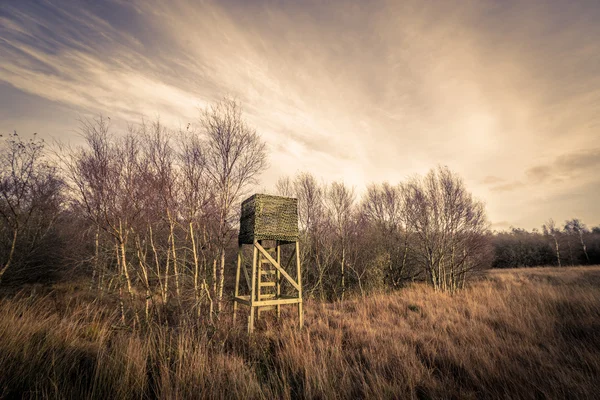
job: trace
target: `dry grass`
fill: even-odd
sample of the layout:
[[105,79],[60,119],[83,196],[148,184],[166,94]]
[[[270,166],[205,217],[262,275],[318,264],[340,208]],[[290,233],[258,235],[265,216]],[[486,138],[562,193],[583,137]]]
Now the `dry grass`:
[[362,302],[355,300],[342,303],[310,303],[306,305],[306,329],[300,332],[290,326],[290,321],[280,326],[270,322],[248,341],[242,326],[232,327],[225,323],[213,329],[188,325],[176,328],[156,327],[147,332],[133,332],[116,328],[118,317],[91,303],[85,295],[77,295],[67,304],[64,293],[41,298],[20,296],[0,301],[0,398],[11,398],[368,398],[597,398],[600,388],[600,267],[559,269],[554,268],[493,271],[466,290],[454,296],[437,293],[422,285],[416,285],[396,293],[375,295]]

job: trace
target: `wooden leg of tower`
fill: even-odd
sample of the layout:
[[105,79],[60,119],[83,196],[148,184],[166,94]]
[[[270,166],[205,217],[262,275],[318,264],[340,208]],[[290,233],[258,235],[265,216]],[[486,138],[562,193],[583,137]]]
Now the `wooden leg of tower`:
[[299,325],[301,329],[304,325],[303,320],[302,294],[301,269],[300,260],[300,255],[299,242],[296,241],[295,246],[296,255],[297,273],[297,283],[299,287],[298,294],[299,301],[298,303],[298,307]]
[[252,333],[254,329],[254,315],[255,309],[254,302],[258,300],[257,296],[256,285],[257,266],[258,256],[258,250],[256,246],[257,242],[255,239],[253,249],[252,274],[251,277],[250,309],[250,312],[248,324],[248,333]]
[[[257,274],[256,272],[257,282],[256,289],[257,293],[256,300],[260,301],[261,299],[262,301],[262,272],[263,258],[262,254],[258,253],[257,268]],[[260,320],[262,309],[259,307],[256,312],[256,321]]]
[[[277,268],[276,275],[276,298],[278,299],[280,298],[281,290],[280,284],[281,282],[281,274],[279,270]],[[277,241],[276,244],[276,260],[279,265],[281,265],[281,246],[279,241]],[[276,306],[276,310],[277,320],[281,319],[280,318],[281,312],[281,307],[279,304]]]
[[251,306],[250,308],[250,312],[248,318],[248,332],[250,335],[253,331],[254,327],[254,315],[255,307]]
[[237,260],[237,268],[236,272],[235,291],[234,295],[233,314],[233,323],[235,324],[236,320],[238,305],[237,298],[239,294],[239,286],[241,266],[242,254],[242,245],[240,244],[239,246]]

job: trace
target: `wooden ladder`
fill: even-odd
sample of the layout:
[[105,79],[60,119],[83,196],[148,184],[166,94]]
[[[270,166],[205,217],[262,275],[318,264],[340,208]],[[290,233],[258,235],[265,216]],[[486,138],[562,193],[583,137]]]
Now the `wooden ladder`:
[[[259,301],[276,298],[280,295],[280,273],[263,254],[260,254],[258,268],[257,296]],[[260,318],[262,312],[267,311],[277,310],[277,317],[280,317],[280,305],[270,305],[268,306],[262,306],[257,308],[257,318]],[[264,249],[275,259],[279,259],[277,252],[277,247]]]

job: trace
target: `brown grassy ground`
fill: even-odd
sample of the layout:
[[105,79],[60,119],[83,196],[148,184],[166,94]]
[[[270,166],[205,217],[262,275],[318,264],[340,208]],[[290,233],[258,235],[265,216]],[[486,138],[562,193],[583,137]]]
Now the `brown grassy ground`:
[[299,333],[289,320],[280,326],[270,322],[248,341],[242,326],[232,327],[226,323],[213,329],[186,325],[176,328],[156,327],[148,332],[133,332],[117,328],[118,317],[93,303],[85,294],[67,294],[64,287],[42,298],[23,294],[15,298],[0,300],[0,398],[7,398],[326,398],[532,398],[598,398],[600,389],[600,267],[556,268],[492,271],[465,291],[453,296],[437,293],[420,284],[392,294],[378,294],[361,301],[357,299],[340,304],[307,303],[306,308],[306,328]]

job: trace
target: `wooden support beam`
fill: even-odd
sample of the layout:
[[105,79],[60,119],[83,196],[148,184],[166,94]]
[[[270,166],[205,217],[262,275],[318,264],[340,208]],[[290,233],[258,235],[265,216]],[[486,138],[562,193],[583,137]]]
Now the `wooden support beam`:
[[249,296],[238,296],[234,298],[234,302],[250,306]]
[[298,292],[298,296],[300,300],[298,304],[299,327],[302,328],[304,324],[303,315],[302,301],[301,274],[300,253],[299,246],[299,242],[296,242],[295,245],[296,258],[297,270]]
[[255,281],[258,255],[257,248],[258,243],[255,239],[254,243],[252,267],[251,282],[250,305],[249,303],[250,308],[250,312],[248,324],[248,333],[252,333],[254,329],[254,312],[255,308],[254,305],[255,301],[258,297],[256,292]]
[[301,303],[303,299],[295,298],[281,298],[279,299],[265,300],[253,302],[253,308],[256,307],[266,306],[271,305],[277,305],[290,304]]
[[[281,275],[280,271],[276,270],[277,274],[276,275],[276,292],[278,298],[281,294]],[[276,259],[277,263],[281,265],[281,245],[279,241],[277,241],[276,244]],[[281,306],[277,304],[276,309],[277,320],[279,320],[281,315]]]
[[[237,265],[236,274],[235,289],[234,298],[238,296],[239,292],[240,268],[241,270],[241,255],[242,247],[243,246],[239,245],[237,259]],[[238,304],[234,300],[233,311],[233,323],[235,324],[236,320]],[[190,222],[190,228],[193,234],[192,225]],[[193,235],[192,237],[193,240]]]

